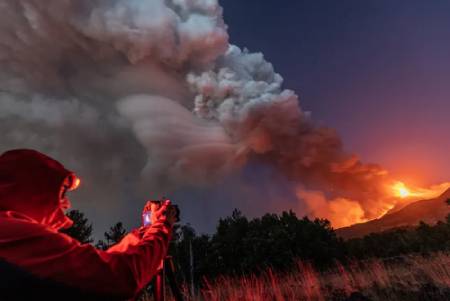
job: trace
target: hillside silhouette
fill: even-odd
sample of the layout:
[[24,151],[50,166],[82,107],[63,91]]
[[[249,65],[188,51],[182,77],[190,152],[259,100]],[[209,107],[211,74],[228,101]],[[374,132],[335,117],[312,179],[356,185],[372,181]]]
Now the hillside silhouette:
[[396,228],[404,228],[416,226],[423,222],[430,224],[435,224],[439,221],[444,221],[449,213],[450,215],[450,207],[446,202],[446,200],[450,199],[450,188],[437,197],[432,199],[416,201],[395,212],[389,213],[377,219],[364,223],[357,224],[347,227],[341,228],[336,230],[337,235],[346,239],[365,236],[371,233],[381,232]]

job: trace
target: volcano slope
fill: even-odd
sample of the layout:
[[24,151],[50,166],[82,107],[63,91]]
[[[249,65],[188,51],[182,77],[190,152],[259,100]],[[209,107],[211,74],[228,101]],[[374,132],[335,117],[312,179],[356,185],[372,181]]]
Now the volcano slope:
[[376,232],[381,232],[397,228],[403,228],[416,226],[422,221],[429,224],[434,224],[440,220],[444,220],[450,212],[450,204],[447,203],[450,198],[450,188],[438,197],[432,199],[416,201],[395,212],[388,213],[377,219],[362,223],[357,224],[347,227],[337,229],[336,232],[342,238],[347,239],[365,236],[365,235]]

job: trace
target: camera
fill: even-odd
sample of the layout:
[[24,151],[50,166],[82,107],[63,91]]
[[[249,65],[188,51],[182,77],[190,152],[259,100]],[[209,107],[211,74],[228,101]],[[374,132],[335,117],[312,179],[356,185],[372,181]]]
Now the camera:
[[[157,200],[149,200],[146,204],[143,210],[142,215],[142,222],[143,226],[147,226],[151,225],[152,219],[152,213],[160,208],[164,202],[168,200],[169,199],[164,198],[163,199]],[[175,205],[171,204],[170,207],[172,207],[175,211],[176,221],[177,223],[180,219],[180,210],[178,206],[179,205]]]

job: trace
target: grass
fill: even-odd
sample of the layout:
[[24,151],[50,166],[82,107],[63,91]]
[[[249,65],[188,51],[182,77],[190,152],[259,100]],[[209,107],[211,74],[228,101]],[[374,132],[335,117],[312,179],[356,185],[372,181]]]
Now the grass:
[[384,301],[397,300],[413,301],[418,300],[450,300],[450,254],[437,253],[426,256],[414,255],[391,258],[382,260],[378,259],[362,261],[355,261],[345,266],[337,263],[334,268],[323,272],[316,271],[311,265],[301,262],[289,273],[275,273],[270,269],[258,276],[252,275],[237,277],[221,277],[213,281],[204,280],[203,287],[194,298],[187,299],[193,301],[209,300],[214,301],[253,301],[318,300],[347,301],[366,300],[380,300]]

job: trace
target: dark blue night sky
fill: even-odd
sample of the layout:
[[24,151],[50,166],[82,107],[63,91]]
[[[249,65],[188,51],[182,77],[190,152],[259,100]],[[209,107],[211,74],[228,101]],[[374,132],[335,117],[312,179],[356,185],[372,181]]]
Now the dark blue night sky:
[[450,51],[450,1],[327,1],[221,0],[226,22],[229,26],[230,41],[253,52],[262,52],[284,78],[286,87],[294,90],[299,94],[302,108],[311,112],[317,122],[336,128],[341,135],[347,150],[359,154],[364,161],[379,163],[403,179],[424,185],[448,180],[450,168]]

